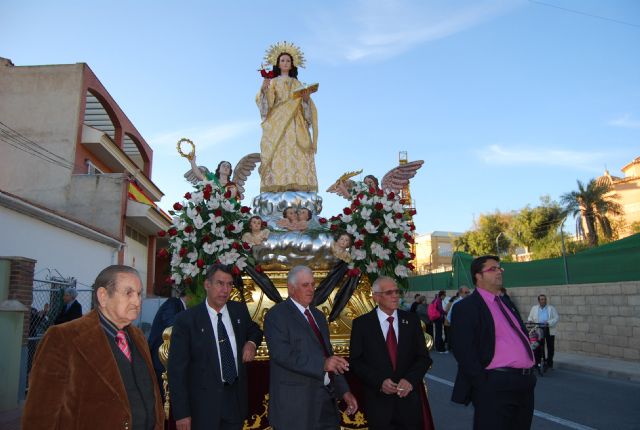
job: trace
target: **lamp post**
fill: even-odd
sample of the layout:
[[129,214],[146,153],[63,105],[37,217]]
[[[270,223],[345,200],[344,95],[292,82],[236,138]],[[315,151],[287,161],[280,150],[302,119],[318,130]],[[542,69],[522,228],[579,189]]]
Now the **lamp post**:
[[495,255],[499,256],[500,254],[499,242],[499,238],[503,235],[503,232],[500,232],[497,236],[495,240],[496,242],[496,250],[497,254]]

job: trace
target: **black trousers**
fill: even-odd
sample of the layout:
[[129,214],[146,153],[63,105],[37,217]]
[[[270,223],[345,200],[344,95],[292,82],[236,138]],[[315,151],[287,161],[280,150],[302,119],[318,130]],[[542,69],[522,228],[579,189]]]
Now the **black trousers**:
[[441,318],[433,322],[435,337],[435,347],[436,351],[441,352],[446,351],[443,336],[443,328],[444,318]]
[[529,430],[531,426],[534,407],[534,390],[536,383],[536,376],[532,373],[526,375],[489,370],[485,374],[483,379],[472,390],[472,402],[474,406],[474,430]]
[[546,359],[547,357],[546,363],[549,367],[553,367],[553,361],[555,345],[555,336],[550,334],[550,330],[549,327],[544,327],[543,330],[547,352]]

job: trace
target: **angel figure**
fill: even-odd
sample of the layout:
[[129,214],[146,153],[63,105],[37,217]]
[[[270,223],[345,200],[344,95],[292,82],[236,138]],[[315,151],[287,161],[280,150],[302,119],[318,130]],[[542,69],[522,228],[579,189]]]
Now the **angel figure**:
[[300,208],[297,212],[297,217],[296,230],[302,231],[308,229],[309,223],[312,218],[312,213],[310,209],[306,208]]
[[283,212],[283,218],[277,221],[277,225],[282,228],[287,230],[294,231],[298,229],[298,221],[296,209],[293,207],[287,207]]
[[338,235],[334,241],[331,246],[332,254],[337,258],[345,262],[350,263],[352,260],[349,250],[352,242],[351,236],[348,233],[344,232]]
[[[389,192],[399,193],[409,182],[409,180],[413,178],[424,163],[423,159],[400,164],[385,174],[379,187],[377,178],[372,175],[366,175],[363,182],[375,191],[381,189],[388,193]],[[355,183],[351,178],[361,173],[361,171],[349,172],[344,174],[332,185],[326,191],[335,193],[347,199],[351,199],[351,190]]]
[[260,245],[269,237],[270,232],[268,229],[264,228],[263,221],[259,216],[252,216],[249,220],[249,231],[243,234],[242,241],[247,243],[253,246]]
[[185,178],[194,185],[201,181],[210,180],[221,189],[228,193],[227,197],[231,199],[236,198],[241,201],[244,197],[244,185],[247,179],[260,161],[260,154],[256,153],[249,154],[243,157],[233,170],[231,163],[227,161],[221,161],[218,165],[214,173],[212,173],[204,166],[197,166],[196,161],[195,150],[187,156],[192,168],[184,174]]

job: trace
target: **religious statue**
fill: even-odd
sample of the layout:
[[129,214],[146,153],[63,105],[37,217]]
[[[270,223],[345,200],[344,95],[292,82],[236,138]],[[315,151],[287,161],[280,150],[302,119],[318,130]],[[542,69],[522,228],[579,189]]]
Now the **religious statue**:
[[258,216],[252,216],[249,220],[249,231],[243,234],[242,241],[247,243],[253,246],[261,245],[269,237],[270,231],[264,227],[262,219]]
[[343,233],[338,234],[334,242],[331,246],[332,254],[337,258],[345,262],[350,263],[352,260],[349,250],[352,241],[351,236],[347,233],[343,232]]
[[287,230],[292,231],[298,230],[298,218],[296,209],[293,207],[287,207],[283,212],[283,218],[276,222],[277,226]]
[[266,52],[265,59],[273,68],[272,73],[264,74],[265,78],[256,99],[262,121],[262,137],[260,145],[261,161],[259,172],[261,179],[260,192],[277,192],[294,191],[317,192],[318,186],[314,156],[317,150],[317,113],[315,105],[309,96],[319,88],[317,84],[307,86],[298,81],[298,67],[304,67],[305,60],[302,51],[295,45],[285,41],[272,45]]
[[[400,164],[389,171],[385,174],[382,180],[382,186],[380,187],[377,178],[373,175],[366,175],[363,181],[369,188],[375,192],[381,189],[387,193],[392,192],[397,193],[401,191],[405,185],[409,184],[409,180],[413,178],[424,163],[423,159],[401,164]],[[347,172],[337,179],[335,183],[330,186],[326,191],[337,194],[347,199],[351,199],[350,191],[355,183],[351,178],[361,173],[362,169],[361,171]]]
[[[192,141],[185,139],[181,139],[178,143],[178,151],[180,155],[188,159],[191,167],[183,176],[194,185],[201,181],[210,181],[221,189],[224,190],[228,198],[240,200],[244,199],[244,185],[247,179],[255,168],[256,164],[260,162],[260,154],[256,153],[249,154],[243,157],[238,163],[234,170],[230,162],[226,161],[221,161],[218,165],[214,173],[212,173],[204,166],[197,166],[196,161],[195,146]],[[185,154],[180,147],[184,143],[190,144],[192,148],[190,152]],[[232,175],[235,169],[235,174]]]

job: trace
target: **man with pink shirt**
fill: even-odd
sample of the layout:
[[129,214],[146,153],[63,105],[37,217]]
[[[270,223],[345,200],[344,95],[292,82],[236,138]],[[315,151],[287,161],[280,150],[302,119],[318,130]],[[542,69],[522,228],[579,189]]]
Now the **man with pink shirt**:
[[458,371],[452,396],[452,402],[467,404],[472,401],[474,407],[474,429],[509,430],[530,429],[534,405],[534,392],[536,378],[532,371],[534,360],[523,323],[513,305],[502,300],[500,293],[503,270],[498,256],[487,255],[474,259],[471,264],[471,277],[477,288],[469,297],[456,305],[456,311],[452,317],[451,325],[456,341],[453,347],[454,356],[458,362]]

